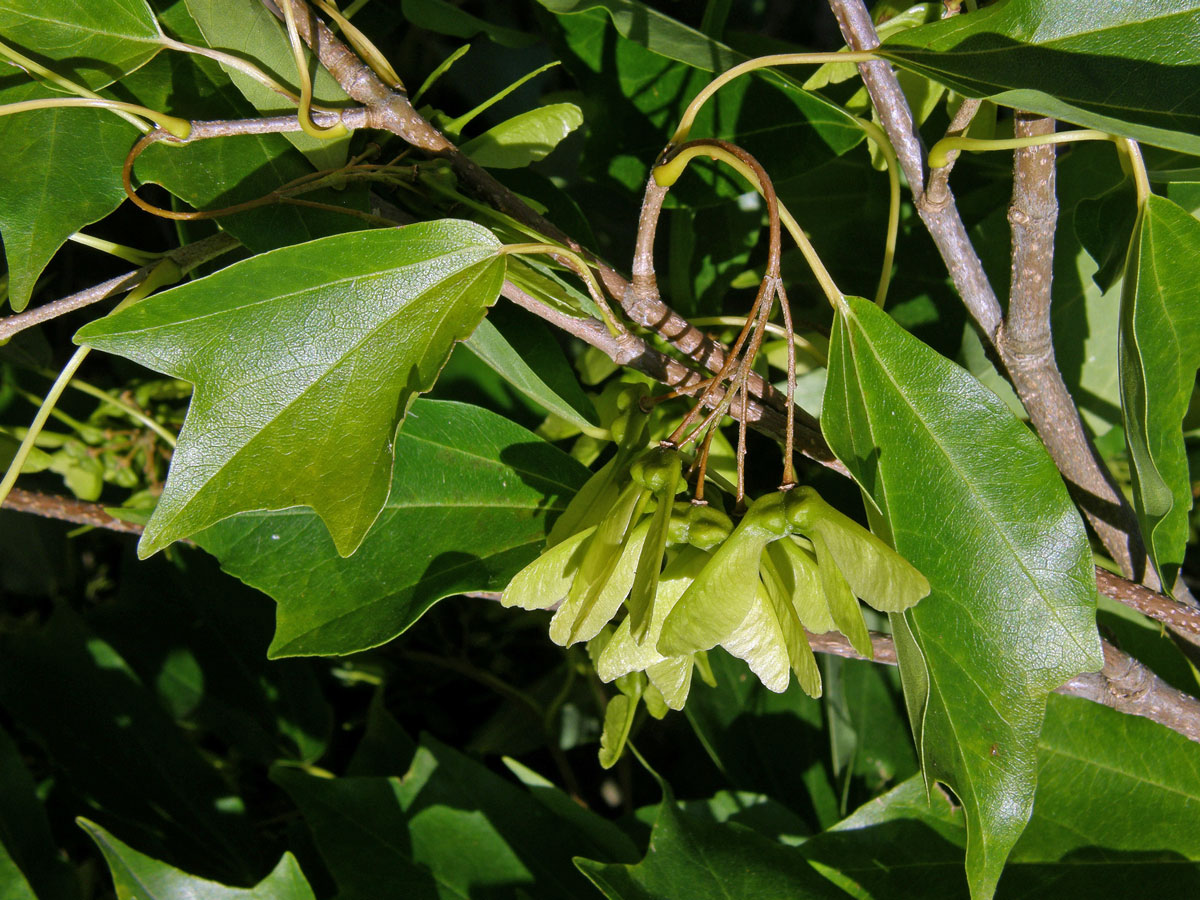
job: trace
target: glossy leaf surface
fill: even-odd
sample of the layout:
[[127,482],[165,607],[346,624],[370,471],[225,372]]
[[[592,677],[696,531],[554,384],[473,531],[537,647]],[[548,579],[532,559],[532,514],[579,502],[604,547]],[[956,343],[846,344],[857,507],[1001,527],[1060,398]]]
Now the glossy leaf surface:
[[158,26],[148,4],[143,0],[93,0],[84,4],[72,0],[0,0],[0,34],[4,42],[38,57],[58,72],[94,90],[109,84],[143,64],[161,49]]
[[1036,744],[1049,692],[1075,674],[1100,669],[1091,553],[1083,525],[1048,454],[1004,404],[969,375],[908,334],[869,301],[853,297],[835,323],[822,425],[830,444],[881,513],[897,549],[929,579],[932,595],[894,621],[910,715],[927,778],[948,782],[966,805],[970,837],[966,865],[974,897],[990,897],[1006,857],[1029,818],[1036,781]]
[[79,824],[93,839],[101,850],[109,866],[118,900],[175,900],[186,897],[190,900],[315,900],[314,894],[292,853],[285,853],[273,871],[256,886],[244,889],[229,887],[185,873],[169,865],[138,852],[95,823],[81,817]]
[[568,497],[586,480],[586,469],[524,429],[483,409],[456,403],[418,399],[396,441],[396,460],[389,498],[380,517],[356,555],[341,558],[316,514],[306,509],[240,515],[204,531],[196,540],[220,560],[224,569],[275,598],[279,604],[272,656],[345,654],[380,645],[405,630],[441,597],[470,590],[499,590],[542,549],[550,516],[562,510]]
[[738,897],[791,898],[798,900],[845,898],[849,896],[820,875],[795,848],[786,848],[738,824],[715,824],[685,814],[676,807],[674,797],[666,792],[658,812],[646,857],[635,865],[602,864],[585,858],[575,862],[609,900],[649,900],[653,898],[693,898],[697,900]]
[[138,547],[143,557],[238,512],[311,505],[329,529],[339,554],[353,554],[380,513],[391,486],[390,460],[395,432],[415,394],[431,388],[455,341],[467,337],[498,293],[504,269],[492,234],[472,223],[446,220],[402,228],[342,235],[263,254],[161,295],[80,329],[77,341],[128,358],[197,385],[165,489]]
[[[203,34],[208,46],[252,61],[277,81],[295,91],[296,66],[284,26],[264,5],[253,0],[187,0],[187,9]],[[295,105],[286,98],[233,67],[222,66],[235,86],[262,116],[294,113]],[[300,132],[288,132],[283,136],[310,160],[317,169],[336,168],[344,163],[349,142],[349,135],[333,140],[315,138]],[[319,105],[339,105],[349,103],[349,98],[323,66],[315,65],[313,82],[314,102]]]
[[1200,99],[1192,88],[1200,74],[1200,45],[1194,38],[1200,30],[1200,5],[1194,1],[1125,3],[1101,1],[1065,4],[1035,0],[1002,0],[977,11],[904,31],[885,42],[880,52],[891,60],[972,97],[987,97],[998,104],[1038,112],[1068,122],[1191,153],[1200,152]]
[[464,143],[460,149],[480,165],[492,168],[521,168],[544,158],[551,153],[558,144],[583,123],[583,113],[574,103],[556,103],[523,113],[494,126],[482,134]]
[[1152,195],[1147,201],[1131,245],[1122,298],[1120,351],[1120,369],[1125,430],[1134,482],[1134,500],[1148,548],[1165,585],[1173,584],[1188,540],[1192,487],[1181,424],[1191,401],[1200,360],[1200,309],[1195,291],[1200,280],[1200,222],[1168,199]]
[[[45,266],[71,234],[111,213],[125,198],[120,175],[122,163],[139,132],[132,125],[103,109],[41,109],[0,118],[0,168],[5,174],[0,180],[0,232],[8,265],[10,306],[17,312],[24,309]],[[49,89],[30,83],[17,68],[0,63],[1,83],[17,82],[0,90],[0,104],[60,96]],[[80,166],[79,147],[88,147],[88,165]]]

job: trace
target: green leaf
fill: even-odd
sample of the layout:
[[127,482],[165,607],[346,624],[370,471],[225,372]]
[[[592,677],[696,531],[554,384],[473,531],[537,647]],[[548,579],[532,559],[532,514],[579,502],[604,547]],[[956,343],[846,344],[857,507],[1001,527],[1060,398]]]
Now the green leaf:
[[76,335],[77,342],[115,353],[197,385],[163,494],[138,546],[143,557],[241,511],[311,506],[324,521],[340,554],[353,554],[382,509],[390,490],[392,441],[413,397],[431,387],[455,342],[468,336],[498,294],[504,267],[495,238],[480,226],[453,219],[393,229],[340,235],[263,254],[162,294],[84,327]]
[[[23,311],[45,266],[71,234],[111,213],[125,198],[120,176],[123,162],[139,132],[131,125],[106,110],[50,108],[0,117],[0,169],[6,174],[0,180],[0,229],[9,273],[8,294],[13,311]],[[0,90],[0,105],[61,95],[18,76],[18,84]],[[18,70],[0,63],[0,77]]]
[[906,613],[892,615],[910,716],[927,779],[947,782],[963,801],[968,815],[967,873],[974,897],[990,897],[1007,855],[1029,819],[1036,782],[1036,744],[1049,692],[1076,674],[1101,668],[1095,621],[1095,584],[1087,535],[1058,473],[1043,447],[992,392],[903,330],[869,301],[851,297],[835,323],[822,424],[829,443],[881,514],[895,547],[929,579],[932,594]]
[[1147,719],[1120,713],[1082,698],[1051,696],[1045,726],[1039,744],[1039,779],[1035,815],[1012,853],[1012,862],[1055,862],[1085,847],[1101,847],[1117,851],[1161,852],[1165,860],[1177,853],[1191,860],[1200,860],[1200,828],[1195,827],[1200,806],[1200,747],[1181,735]]
[[586,896],[586,884],[569,863],[572,856],[585,853],[613,860],[612,841],[594,838],[595,830],[558,814],[526,790],[493,773],[479,763],[427,736],[423,740],[405,777],[318,778],[293,769],[277,768],[271,776],[290,794],[301,811],[345,900],[390,897],[408,898],[522,896],[553,898]]
[[0,0],[0,39],[47,64],[58,73],[96,90],[109,84],[142,65],[161,49],[159,27],[145,0],[92,0],[84,4],[73,0]]
[[253,888],[232,888],[188,874],[134,850],[101,827],[85,818],[78,818],[78,823],[93,839],[102,852],[111,872],[118,900],[175,900],[186,897],[190,900],[315,900],[315,896],[292,853],[285,853],[273,871]]
[[147,848],[211,876],[240,880],[252,878],[258,857],[242,800],[184,732],[165,713],[158,698],[142,684],[117,651],[64,606],[37,630],[9,631],[0,640],[0,705],[41,745],[57,771],[68,772],[77,805],[71,807],[121,830]]
[[30,886],[24,875],[15,863],[2,843],[0,843],[0,900],[39,900]]
[[[684,105],[716,74],[744,61],[749,57],[636,0],[537,0],[559,17],[571,49],[592,72],[606,75],[598,79],[573,67],[572,71],[590,103],[610,106],[597,122],[589,107],[589,124],[596,134],[610,127],[628,127],[633,146],[625,147],[619,159],[605,161],[610,168],[620,164],[628,153],[636,158],[637,181],[644,181],[646,168],[677,124]],[[718,93],[697,117],[693,136],[712,135],[735,140],[749,148],[778,183],[824,153],[844,153],[862,141],[862,131],[845,109],[799,87],[802,80],[776,71],[762,71],[738,80]],[[621,37],[614,49],[605,34],[608,17]],[[745,186],[728,182],[726,196],[745,192]],[[779,122],[781,105],[797,121]],[[619,83],[614,85],[611,73],[614,63]],[[636,106],[636,115],[628,116],[628,107]],[[751,95],[762,102],[750,103]]]
[[356,554],[342,559],[317,515],[306,509],[238,515],[199,534],[196,542],[219,558],[224,569],[275,598],[279,604],[271,656],[348,654],[382,644],[408,628],[438,599],[470,590],[499,590],[536,555],[545,540],[548,516],[565,508],[566,498],[586,480],[587,469],[528,431],[492,413],[464,404],[418,399],[396,441],[396,458],[390,494],[381,516]]
[[492,168],[522,168],[549,155],[560,142],[583,123],[583,113],[574,103],[556,103],[516,115],[463,144],[460,149],[481,166]]
[[717,686],[707,688],[696,685],[683,711],[708,755],[733,786],[763,792],[800,813],[813,831],[835,822],[841,815],[828,768],[829,744],[824,732],[822,703],[806,695],[796,682],[781,694],[770,691],[748,672],[744,663],[723,651],[712,651],[707,656]]
[[[1200,886],[1195,808],[1200,799],[1200,763],[1195,743],[1155,723],[1123,714],[1083,699],[1051,695],[1038,751],[1039,779],[1033,817],[1013,851],[998,890],[999,898],[1053,897],[1057,898],[1191,896]],[[830,830],[807,840],[801,851],[839,883],[848,882],[877,900],[915,896],[907,887],[919,884],[921,897],[957,897],[966,894],[960,866],[967,833],[961,809],[936,787],[928,796],[922,778],[914,777],[867,803]]]
[[52,834],[46,812],[38,796],[37,787],[22,759],[20,751],[7,732],[0,730],[0,900],[78,900],[80,894],[75,872],[62,856]]
[[[296,65],[284,25],[259,0],[187,0],[187,8],[209,47],[227,52],[251,61],[280,83],[298,93]],[[332,140],[311,137],[301,132],[288,132],[283,136],[307,157],[316,169],[335,169],[345,163],[351,135]],[[295,106],[286,98],[235,68],[222,64],[223,69],[243,96],[264,116],[294,114]],[[313,79],[314,102],[320,105],[344,106],[350,99],[323,66],[316,64]]]
[[732,897],[793,898],[797,900],[816,900],[820,898],[844,898],[848,896],[818,873],[797,849],[782,846],[741,825],[712,823],[681,812],[664,782],[664,795],[644,859],[635,865],[605,864],[587,859],[576,859],[576,866],[611,900],[650,900],[654,898],[688,898],[692,900],[727,900]]
[[1005,106],[1033,111],[1072,123],[1187,152],[1200,152],[1200,98],[1192,88],[1200,74],[1200,47],[1192,37],[1200,30],[1200,4],[1194,1],[1136,4],[1098,2],[1063,4],[1029,0],[1002,0],[977,11],[901,32],[885,42],[878,52],[889,60],[938,81],[969,97],[984,97]]
[[534,36],[518,30],[501,26],[481,19],[443,0],[402,0],[403,15],[409,23],[433,32],[461,38],[470,38],[480,33],[504,47],[517,48],[525,47],[537,41]]
[[552,414],[586,432],[597,430],[594,411],[557,346],[549,336],[545,342],[535,339],[548,334],[544,329],[534,330],[532,334],[514,335],[521,345],[516,346],[486,318],[464,343],[468,349],[527,397]]
[[1122,296],[1120,358],[1122,406],[1134,488],[1134,500],[1149,553],[1165,585],[1173,585],[1188,542],[1192,490],[1181,424],[1190,402],[1200,361],[1200,313],[1195,292],[1200,274],[1200,222],[1171,201],[1154,195],[1148,198],[1132,240]]

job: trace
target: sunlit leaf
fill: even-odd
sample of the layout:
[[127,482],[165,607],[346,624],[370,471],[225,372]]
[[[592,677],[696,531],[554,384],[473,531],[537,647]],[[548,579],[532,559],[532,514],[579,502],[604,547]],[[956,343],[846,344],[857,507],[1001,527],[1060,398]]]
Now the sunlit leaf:
[[519,114],[491,128],[482,134],[462,144],[460,149],[480,165],[491,168],[521,168],[544,158],[551,153],[558,144],[583,123],[583,116],[579,107],[571,103],[556,103]]
[[1200,309],[1195,289],[1200,280],[1200,222],[1171,201],[1154,195],[1148,198],[1132,241],[1122,297],[1120,363],[1124,422],[1134,486],[1134,501],[1149,551],[1165,585],[1173,585],[1188,541],[1192,488],[1181,423],[1191,401],[1200,359]]
[[968,818],[967,872],[974,896],[990,896],[1008,853],[1029,819],[1036,782],[1036,743],[1049,693],[1073,675],[1100,669],[1091,550],[1080,518],[1046,450],[999,399],[959,368],[908,334],[869,301],[851,297],[835,323],[822,425],[830,444],[880,512],[896,548],[928,578],[933,593],[902,615],[892,616],[910,716],[927,778],[947,782],[964,802]]
[[93,839],[102,852],[109,866],[118,900],[174,900],[185,897],[191,900],[315,900],[315,896],[292,853],[285,853],[273,871],[252,888],[234,888],[194,876],[136,851],[93,822],[80,817],[79,824]]
[[929,76],[970,97],[986,97],[1001,105],[1037,112],[1069,122],[1192,153],[1200,150],[1200,99],[1191,88],[1200,73],[1200,49],[1193,39],[1179,39],[1179,35],[1194,35],[1200,27],[1200,6],[1194,1],[1138,5],[1102,2],[1062,4],[1035,0],[1001,0],[979,10],[901,32],[885,42],[879,52],[897,64]]
[[493,236],[479,226],[453,219],[394,229],[340,235],[263,254],[162,294],[80,329],[78,342],[127,357],[197,385],[165,488],[138,547],[143,557],[238,512],[311,505],[325,523],[341,555],[356,550],[388,498],[393,436],[414,396],[432,386],[455,341],[467,336],[497,296],[504,268]]

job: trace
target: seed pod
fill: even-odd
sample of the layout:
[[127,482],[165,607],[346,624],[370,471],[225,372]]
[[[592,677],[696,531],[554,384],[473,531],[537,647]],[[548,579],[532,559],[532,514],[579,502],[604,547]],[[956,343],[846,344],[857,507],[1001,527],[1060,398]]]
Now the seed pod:
[[[590,640],[598,634],[603,626],[613,619],[630,592],[635,576],[637,562],[647,533],[648,523],[644,521],[632,531],[627,540],[611,549],[611,565],[606,567],[591,581],[585,582],[580,590],[576,590],[584,576],[587,559],[586,555],[577,573],[567,597],[551,621],[549,633],[552,640],[562,646],[570,646],[577,642]],[[596,541],[602,524],[589,542],[589,551]]]
[[777,693],[785,692],[790,681],[790,672],[795,671],[802,688],[811,696],[819,696],[821,692],[820,674],[804,633],[790,604],[775,604],[766,589],[756,577],[755,592],[751,606],[743,621],[720,643],[723,648],[746,662],[765,687]]
[[653,492],[657,507],[652,517],[637,565],[635,579],[626,606],[628,610],[632,636],[640,643],[644,640],[652,611],[669,534],[675,496],[681,486],[682,455],[676,450],[660,447],[647,452],[632,464],[631,473],[634,482]]
[[873,648],[861,609],[840,567],[830,554],[820,532],[814,531],[810,538],[815,552],[824,594],[838,631],[845,635],[856,651],[868,658],[873,658]]
[[828,504],[811,487],[798,487],[787,494],[787,520],[794,530],[810,538],[817,533],[823,539],[828,555],[841,571],[854,594],[880,612],[898,612],[910,608],[930,592],[929,584],[920,572],[881,539]]
[[775,584],[783,595],[789,597],[803,626],[810,632],[821,633],[836,630],[823,589],[816,559],[806,550],[802,549],[796,537],[770,543],[763,558],[761,570],[765,583],[769,589]]
[[501,599],[502,605],[509,607],[514,606],[529,610],[549,608],[566,597],[583,558],[585,542],[595,530],[594,526],[569,537],[561,543],[544,552],[514,577],[505,590]]
[[730,536],[714,553],[711,559],[666,618],[658,644],[658,651],[665,656],[677,656],[708,649],[724,641],[741,623],[755,602],[760,558],[767,544],[788,534],[782,494],[774,493],[756,501]]

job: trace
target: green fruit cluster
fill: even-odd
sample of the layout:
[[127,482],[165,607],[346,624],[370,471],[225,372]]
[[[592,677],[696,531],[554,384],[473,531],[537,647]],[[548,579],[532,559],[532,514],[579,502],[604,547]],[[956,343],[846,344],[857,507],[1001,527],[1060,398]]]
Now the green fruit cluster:
[[600,678],[621,690],[606,712],[600,759],[609,766],[619,756],[640,700],[656,718],[684,707],[695,668],[712,684],[705,651],[717,646],[744,660],[767,688],[782,693],[794,672],[802,688],[813,697],[821,695],[821,676],[805,632],[840,631],[860,655],[872,657],[872,643],[856,596],[880,612],[902,612],[930,592],[924,576],[879,538],[829,505],[810,486],[778,491],[753,501],[736,527],[726,514],[712,506],[675,500],[684,487],[682,452],[667,445],[645,450],[647,417],[635,392],[619,402],[617,455],[587,482],[557,522],[546,551],[513,579],[501,598],[504,605],[530,609],[555,609],[549,630],[551,639],[564,647],[585,641]]

